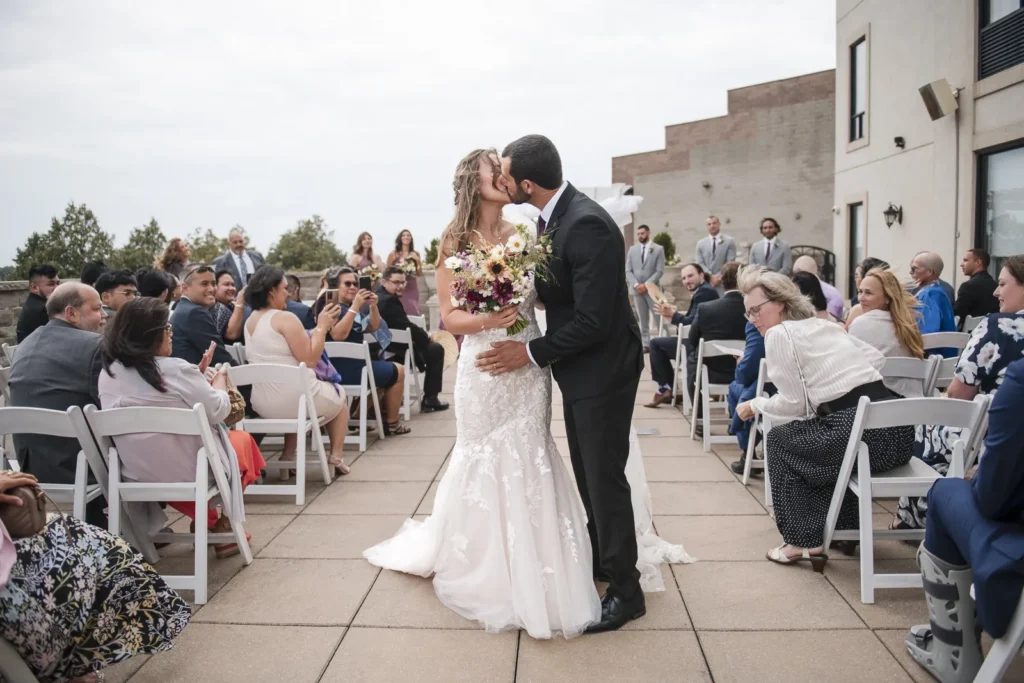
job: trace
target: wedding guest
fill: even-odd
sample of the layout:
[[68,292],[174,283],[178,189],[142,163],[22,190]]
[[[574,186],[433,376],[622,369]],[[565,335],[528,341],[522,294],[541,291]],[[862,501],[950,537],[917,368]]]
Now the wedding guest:
[[190,246],[183,239],[175,237],[170,240],[161,256],[155,262],[154,267],[169,273],[180,280],[183,271],[188,264],[189,266]]
[[[1000,305],[1000,312],[986,316],[972,332],[968,343],[958,360],[953,380],[945,393],[950,398],[971,400],[979,394],[992,394],[997,390],[1010,363],[1024,356],[1024,255],[1016,255],[1003,260],[995,296]],[[919,429],[913,454],[944,476],[948,470],[954,443],[961,437],[962,429],[928,425]],[[897,517],[891,528],[898,529],[923,528],[927,515],[927,506],[923,499],[910,499],[905,497],[900,499]]]
[[796,273],[791,278],[803,295],[807,297],[815,311],[815,317],[831,322],[840,322],[827,310],[828,302],[821,287],[821,283],[816,276],[806,272]]
[[[40,680],[96,683],[102,680],[102,669],[138,655],[148,655],[169,650],[191,618],[191,608],[131,546],[104,530],[67,515],[54,517],[35,535],[14,539],[0,522],[0,637],[12,646],[34,676]],[[16,487],[36,487],[36,479],[30,474],[0,471],[0,505],[22,501],[9,493]]]
[[210,311],[213,316],[216,328],[219,332],[225,344],[230,344],[240,341],[243,336],[243,326],[246,315],[244,303],[244,289],[238,292],[234,285],[234,279],[230,271],[222,269],[215,272],[215,302]]
[[373,250],[373,236],[368,232],[362,232],[358,237],[353,247],[353,251],[348,260],[349,266],[359,271],[371,265],[375,266],[379,271],[383,271],[384,265],[380,258]]
[[[941,278],[937,278],[937,284],[946,295],[951,306],[955,303],[955,294],[952,285]],[[919,256],[925,255],[932,261],[939,256],[933,252],[923,251],[915,254],[915,258]],[[917,283],[910,290],[912,294],[916,295],[923,286]],[[942,262],[940,257],[938,263],[941,269]]]
[[[265,266],[252,275],[246,288],[246,303],[254,311],[244,325],[246,353],[250,362],[288,365],[296,367],[301,363],[306,363],[316,414],[325,421],[330,441],[329,463],[338,474],[347,474],[350,469],[345,465],[343,452],[348,420],[346,398],[341,379],[330,363],[324,360],[324,346],[328,332],[336,323],[341,310],[337,304],[327,305],[318,315],[316,328],[307,332],[297,317],[286,310],[288,297],[286,272],[274,266]],[[293,385],[257,384],[252,389],[252,405],[261,417],[271,419],[295,418],[297,403],[303,396]],[[286,436],[282,460],[295,460],[297,442],[294,435]]]
[[631,290],[631,294],[637,315],[641,333],[643,348],[646,353],[649,349],[650,337],[650,315],[655,304],[648,292],[648,285],[659,286],[665,265],[665,257],[663,248],[651,240],[649,226],[641,225],[637,230],[637,243],[628,250],[626,260],[626,278]]
[[[745,339],[744,354],[737,364],[734,379],[730,384],[727,396],[727,403],[732,416],[729,433],[735,435],[741,451],[741,457],[729,465],[736,474],[743,474],[748,444],[753,425],[753,419],[741,419],[736,410],[738,405],[755,397],[759,378],[760,362],[765,356],[764,338],[755,325],[748,321],[745,328]],[[763,388],[766,393],[773,396],[776,390],[772,383],[766,382]],[[760,434],[755,432],[755,446],[760,440]],[[752,476],[759,476],[761,471],[752,469]]]
[[215,365],[226,364],[231,365],[235,364],[224,345],[224,339],[216,324],[212,310],[215,303],[215,273],[213,267],[203,264],[190,267],[185,273],[181,299],[170,317],[173,333],[172,355],[194,365],[198,365],[207,351],[213,346],[213,361]]
[[695,262],[708,276],[708,282],[721,295],[724,291],[721,284],[721,277],[720,272],[725,263],[736,261],[736,245],[733,238],[721,234],[721,225],[718,216],[709,216],[706,221],[708,236],[699,241],[696,248]]
[[84,265],[81,273],[79,281],[83,284],[90,286],[94,286],[101,275],[112,269],[101,260],[89,262]]
[[[860,282],[859,299],[863,312],[849,327],[848,333],[875,347],[885,358],[899,357],[924,359],[924,343],[916,321],[916,298],[907,291],[891,271],[876,268],[868,272]],[[902,378],[886,378],[883,383],[895,394],[904,398],[917,398],[922,396],[922,384],[918,380]]]
[[[657,386],[655,397],[644,407],[655,408],[672,400],[673,372],[672,362],[678,351],[678,343],[682,342],[688,354],[690,349],[688,339],[679,339],[676,335],[661,337],[657,337],[651,340],[649,353],[652,378]],[[686,314],[681,313],[673,306],[666,303],[661,307],[660,314],[673,326],[681,325],[686,326],[692,323],[698,307],[701,303],[718,299],[720,295],[709,282],[703,269],[696,262],[682,266],[681,276],[684,287],[690,292],[690,303]]]
[[775,219],[767,217],[761,221],[760,231],[764,239],[755,243],[751,248],[750,261],[751,265],[761,265],[771,270],[789,276],[792,271],[792,262],[791,249],[787,242],[778,237],[781,227]]
[[955,316],[959,316],[961,329],[967,318],[988,315],[999,311],[999,304],[994,295],[997,284],[995,280],[988,272],[991,258],[988,252],[983,249],[975,248],[965,252],[961,262],[962,273],[968,278],[959,288],[953,309]]
[[158,298],[166,303],[170,303],[172,293],[176,285],[173,276],[159,269],[147,267],[138,270],[135,274],[138,286],[138,295],[142,297]]
[[95,282],[94,287],[100,296],[104,310],[108,315],[107,324],[109,324],[116,313],[123,305],[137,296],[138,290],[136,278],[130,271],[120,270],[107,270]]
[[886,270],[890,268],[889,264],[879,259],[873,257],[869,257],[856,266],[854,273],[855,287],[851,301],[851,309],[845,320],[845,324],[848,330],[851,323],[862,313],[862,309],[858,304],[858,295],[857,291],[865,274],[875,268],[880,268]]
[[316,324],[316,320],[311,307],[302,302],[301,297],[301,283],[298,277],[290,273],[286,274],[287,284],[287,289],[289,297],[286,303],[286,309],[296,315],[306,330],[315,328]]
[[408,230],[402,230],[396,239],[395,248],[388,256],[386,266],[399,266],[406,274],[406,285],[405,290],[401,296],[401,302],[407,315],[421,315],[421,310],[418,287],[418,277],[422,275],[422,259],[420,255],[415,249],[412,233]]
[[[822,546],[826,518],[852,429],[860,397],[865,396],[876,402],[895,397],[885,386],[879,371],[885,360],[875,348],[846,333],[841,326],[816,318],[812,306],[788,277],[756,267],[745,268],[740,282],[747,317],[765,337],[766,359],[778,393],[769,398],[757,397],[736,407],[740,419],[748,420],[756,413],[794,420],[774,427],[768,432],[766,449],[776,524],[785,544],[767,551],[767,560],[782,564],[808,561],[816,571],[822,571],[827,558]],[[869,447],[872,472],[884,472],[908,462],[914,435],[913,426],[866,431],[862,439]],[[841,506],[837,529],[857,528],[858,516],[857,499],[848,492]]]
[[[258,479],[266,464],[252,436],[243,431],[216,428],[232,411],[225,371],[210,368],[211,354],[206,355],[198,365],[171,356],[173,331],[169,321],[170,309],[160,299],[142,298],[125,305],[103,337],[103,366],[98,385],[100,402],[103,409],[134,407],[190,408],[201,403],[227,458],[223,464],[231,485],[239,490],[221,493],[239,507],[233,516],[243,518],[241,490]],[[120,435],[116,439],[124,480],[161,483],[195,481],[197,452],[202,446],[201,438],[159,433]],[[231,532],[230,517],[226,515],[219,518],[215,509],[209,507],[205,516],[209,530],[214,533]],[[198,513],[194,502],[173,501],[167,504],[195,521]],[[239,549],[236,543],[214,544],[216,556],[222,558],[237,554]]]
[[250,278],[260,266],[265,265],[265,258],[257,251],[247,249],[245,236],[239,229],[233,229],[229,234],[228,238],[229,250],[214,260],[212,265],[217,270],[225,269],[231,272],[234,280],[236,290],[243,290]]
[[794,275],[801,273],[808,273],[814,276],[818,281],[827,302],[827,310],[833,317],[837,321],[842,320],[844,311],[844,301],[843,297],[837,289],[820,278],[817,261],[811,256],[806,255],[798,257],[793,265],[793,271]]
[[29,294],[21,309],[16,329],[16,339],[19,344],[38,328],[46,325],[50,321],[45,308],[47,300],[52,293],[61,283],[57,269],[53,266],[48,264],[37,264],[31,266],[28,273]]
[[[912,259],[910,274],[918,286],[915,294],[920,304],[919,328],[922,334],[941,332],[955,332],[956,328],[952,305],[952,296],[947,294],[939,284],[939,278],[944,267],[941,257],[933,252],[921,252]],[[946,358],[956,356],[956,348],[934,349]]]

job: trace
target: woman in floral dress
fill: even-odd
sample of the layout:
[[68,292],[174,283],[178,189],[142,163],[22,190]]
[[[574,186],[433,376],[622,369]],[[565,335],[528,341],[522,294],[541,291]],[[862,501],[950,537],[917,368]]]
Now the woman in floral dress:
[[[972,401],[978,394],[993,394],[1001,383],[1009,363],[1024,357],[1024,255],[1017,255],[1004,260],[994,295],[1000,301],[1000,313],[987,315],[975,329],[957,364],[954,379],[947,391],[947,397]],[[915,455],[944,475],[948,471],[954,443],[960,438],[962,429],[929,425],[916,428]],[[897,516],[890,527],[894,529],[909,529],[924,528],[927,512],[927,498],[900,498]]]

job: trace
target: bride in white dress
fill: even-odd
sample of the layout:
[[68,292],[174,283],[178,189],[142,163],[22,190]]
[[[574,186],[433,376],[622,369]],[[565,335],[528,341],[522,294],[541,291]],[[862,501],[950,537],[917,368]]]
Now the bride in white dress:
[[[534,638],[573,637],[601,618],[601,603],[593,580],[592,555],[583,506],[550,432],[552,381],[549,370],[531,365],[496,378],[477,369],[474,358],[494,341],[511,340],[528,342],[542,334],[535,314],[536,294],[534,289],[517,311],[478,317],[455,309],[441,296],[446,329],[465,336],[460,354],[455,390],[457,440],[435,498],[432,514],[425,521],[407,520],[396,535],[363,553],[373,565],[427,577],[432,576],[436,595],[448,608],[494,632],[521,627]],[[462,161],[456,175],[456,209],[475,212],[475,229],[469,241],[478,246],[501,244],[514,232],[514,224],[501,219],[501,207],[509,203],[495,154],[479,149]],[[681,547],[665,543],[653,533],[649,498],[635,432],[627,465],[637,528],[641,584],[645,591],[663,590],[659,563],[693,561]],[[510,337],[506,331],[519,314],[530,322],[525,330]],[[451,272],[438,265],[438,289],[446,292]]]

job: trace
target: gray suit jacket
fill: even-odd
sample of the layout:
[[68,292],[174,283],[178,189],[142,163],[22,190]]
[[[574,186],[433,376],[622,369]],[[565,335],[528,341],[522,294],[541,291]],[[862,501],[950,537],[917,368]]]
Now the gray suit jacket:
[[[101,335],[76,328],[61,320],[53,319],[45,326],[38,329],[18,345],[11,370],[10,385],[12,405],[18,407],[30,407],[64,411],[72,406],[99,405],[97,382],[101,367]],[[15,450],[22,469],[34,475],[43,483],[73,483],[80,446],[77,440],[43,435],[19,435],[14,437]]]
[[[214,260],[213,264],[214,270],[227,270],[231,272],[236,289],[240,289],[244,286],[233,253],[229,251]],[[264,257],[256,251],[249,250],[247,253],[253,264],[253,271],[266,263]],[[253,274],[249,273],[250,277]]]
[[761,265],[770,270],[789,276],[792,272],[792,258],[790,246],[780,238],[776,238],[775,243],[767,263],[765,259],[765,240],[762,238],[751,247],[751,265]]
[[635,290],[635,286],[639,283],[647,283],[651,282],[658,285],[663,274],[665,265],[665,256],[663,248],[651,240],[647,245],[648,251],[646,259],[642,261],[642,244],[635,244],[628,250],[626,261],[626,277],[632,294]]
[[695,262],[701,266],[707,273],[718,274],[725,263],[736,260],[736,245],[734,239],[719,233],[718,237],[719,242],[715,248],[713,257],[712,237],[709,235],[700,240],[697,244]]

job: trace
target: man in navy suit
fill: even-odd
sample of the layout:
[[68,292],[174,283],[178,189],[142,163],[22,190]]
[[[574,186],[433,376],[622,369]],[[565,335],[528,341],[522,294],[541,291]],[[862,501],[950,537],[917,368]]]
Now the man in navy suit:
[[[926,539],[917,553],[932,624],[913,627],[905,640],[911,656],[942,683],[972,682],[981,665],[980,627],[995,639],[1004,635],[1024,589],[1024,420],[1020,420],[1020,407],[1024,401],[1024,359],[1011,363],[991,405],[985,453],[972,480],[949,478],[938,479],[929,492]],[[969,594],[973,583],[977,602]]]
[[[729,433],[736,435],[740,449],[743,454],[740,459],[731,463],[732,470],[738,474],[742,474],[753,420],[745,421],[738,416],[736,409],[738,405],[755,397],[760,363],[765,356],[764,338],[752,323],[747,322],[745,329],[745,341],[744,354],[736,367],[734,380],[730,383],[727,400],[732,418]],[[769,383],[764,388],[770,395],[775,393],[775,387]]]

